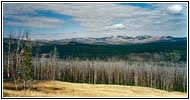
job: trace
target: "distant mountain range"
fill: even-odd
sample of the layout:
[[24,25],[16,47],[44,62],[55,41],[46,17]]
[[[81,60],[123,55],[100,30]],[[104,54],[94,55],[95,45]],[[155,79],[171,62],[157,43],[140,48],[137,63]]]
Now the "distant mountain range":
[[52,42],[56,43],[69,42],[73,42],[87,44],[109,44],[113,45],[120,44],[139,44],[143,43],[160,42],[175,42],[183,40],[187,41],[187,37],[179,37],[165,36],[157,37],[145,35],[141,35],[143,36],[114,36],[98,38],[86,37],[88,38],[73,38],[69,39],[53,40],[36,40],[34,41],[43,42]]

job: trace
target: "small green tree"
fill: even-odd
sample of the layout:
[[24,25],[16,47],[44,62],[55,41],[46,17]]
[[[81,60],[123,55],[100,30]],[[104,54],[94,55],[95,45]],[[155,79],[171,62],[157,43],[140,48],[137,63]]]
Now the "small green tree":
[[31,60],[29,48],[26,46],[25,45],[24,50],[22,56],[22,60],[20,68],[20,71],[21,79],[24,83],[24,91],[26,87],[26,82],[31,79],[33,79],[34,72],[33,68],[31,64]]

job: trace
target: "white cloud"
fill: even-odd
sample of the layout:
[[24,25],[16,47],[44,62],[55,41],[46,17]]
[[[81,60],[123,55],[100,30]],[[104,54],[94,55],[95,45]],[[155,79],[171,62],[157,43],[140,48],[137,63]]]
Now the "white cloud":
[[[76,21],[79,25],[83,27],[82,32],[88,34],[85,36],[91,36],[98,37],[108,35],[121,35],[119,34],[126,35],[157,35],[155,36],[164,35],[168,35],[183,36],[187,34],[186,29],[187,31],[187,19],[186,14],[187,10],[186,3],[177,4],[173,3],[170,4],[166,3],[157,3],[150,5],[153,7],[143,8],[136,6],[125,5],[106,3],[40,3],[38,4],[31,3],[27,4],[4,4],[3,16],[9,18],[14,15],[17,16],[22,15],[27,16],[28,13],[36,14],[36,11],[42,10],[43,11],[50,11],[58,14],[62,14],[66,15],[73,16],[72,21]],[[30,22],[31,24],[30,26],[44,27],[51,28],[55,27],[59,27],[61,25],[65,23],[59,19],[51,18],[46,20],[42,18],[41,26],[38,22],[37,18],[31,19],[33,21],[28,21],[22,20],[21,24],[25,25]],[[121,24],[114,24],[119,22]],[[30,20],[29,16],[27,20]],[[180,15],[175,15],[180,13]]]
[[58,28],[63,27],[64,21],[64,20],[57,19],[55,18],[51,18],[44,16],[28,16],[31,15],[37,15],[37,13],[36,11],[42,10],[46,10],[40,5],[42,4],[25,3],[4,3],[3,6],[3,16],[6,18],[10,19],[14,19],[14,21],[8,19],[6,25],[19,26],[27,27],[38,28]]
[[53,18],[41,17],[36,17],[20,16],[14,16],[10,17],[16,19],[21,21],[10,21],[9,23],[9,20],[6,24],[8,25],[19,26],[29,27],[38,28],[52,28],[63,27],[64,21],[62,20],[57,19]]
[[105,29],[120,29],[124,28],[124,25],[122,24],[113,24],[115,25],[107,26],[106,25]]
[[169,5],[167,9],[168,13],[175,14],[180,14],[183,8],[183,6],[181,5],[171,5],[170,7]]

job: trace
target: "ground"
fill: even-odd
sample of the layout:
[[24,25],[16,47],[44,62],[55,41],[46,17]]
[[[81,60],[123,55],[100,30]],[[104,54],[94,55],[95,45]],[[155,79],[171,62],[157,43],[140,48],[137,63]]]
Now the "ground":
[[186,93],[176,92],[169,92],[162,90],[145,87],[133,86],[112,85],[94,84],[74,83],[73,83],[57,81],[38,81],[32,84],[32,86],[36,88],[34,89],[25,91],[20,88],[20,86],[16,92],[15,87],[13,83],[9,82],[3,82],[3,97],[186,97],[187,95]]

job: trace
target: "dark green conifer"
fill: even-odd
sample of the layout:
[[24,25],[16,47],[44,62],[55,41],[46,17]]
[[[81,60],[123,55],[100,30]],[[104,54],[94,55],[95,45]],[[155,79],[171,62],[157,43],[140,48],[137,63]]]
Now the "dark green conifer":
[[20,72],[21,78],[24,83],[24,90],[26,87],[26,82],[29,80],[33,79],[34,70],[33,69],[31,62],[30,52],[28,47],[26,46],[25,45],[24,50],[22,56],[22,60],[20,68]]

